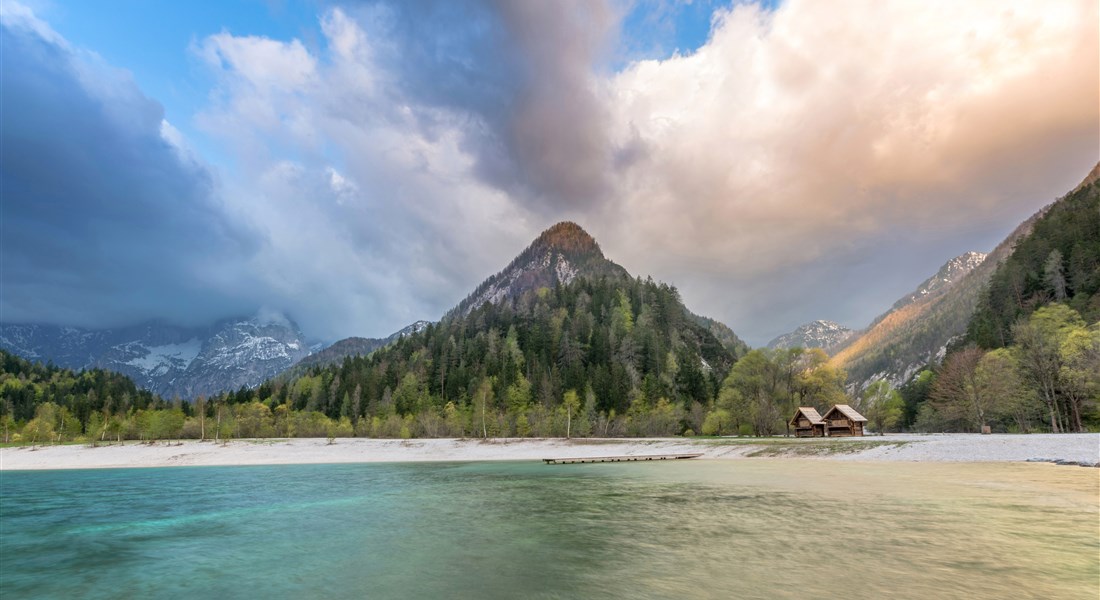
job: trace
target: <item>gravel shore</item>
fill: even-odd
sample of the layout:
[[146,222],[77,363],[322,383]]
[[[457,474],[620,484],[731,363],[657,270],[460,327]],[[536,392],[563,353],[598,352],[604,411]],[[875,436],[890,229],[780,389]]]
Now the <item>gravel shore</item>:
[[705,460],[799,457],[831,460],[934,462],[1012,462],[1039,461],[1094,466],[1100,463],[1100,434],[1068,434],[992,435],[958,434],[926,435],[898,434],[894,435],[827,439],[749,438],[572,439],[429,439],[415,440],[337,439],[330,445],[326,439],[238,440],[225,444],[190,440],[178,443],[108,445],[104,446],[69,445],[38,447],[14,447],[0,449],[0,471],[29,470],[224,465],[517,460],[536,460],[547,458],[702,453]]

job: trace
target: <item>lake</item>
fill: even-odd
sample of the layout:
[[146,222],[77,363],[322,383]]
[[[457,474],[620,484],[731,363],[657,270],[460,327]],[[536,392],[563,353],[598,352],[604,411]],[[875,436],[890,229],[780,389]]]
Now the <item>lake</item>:
[[284,598],[1097,598],[1100,588],[1100,470],[1042,464],[860,463],[816,460],[762,459],[550,466],[531,462],[204,467],[0,473],[0,594],[3,598],[234,597]]

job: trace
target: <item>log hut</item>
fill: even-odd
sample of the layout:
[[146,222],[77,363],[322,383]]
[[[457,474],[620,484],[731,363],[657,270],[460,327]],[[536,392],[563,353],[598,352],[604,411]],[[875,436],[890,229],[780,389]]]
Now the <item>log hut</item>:
[[811,407],[799,407],[789,423],[794,430],[796,437],[821,437],[825,435],[825,422],[815,408]]
[[834,406],[824,415],[825,427],[825,435],[829,437],[864,436],[864,425],[868,420],[849,406],[845,404],[839,404]]

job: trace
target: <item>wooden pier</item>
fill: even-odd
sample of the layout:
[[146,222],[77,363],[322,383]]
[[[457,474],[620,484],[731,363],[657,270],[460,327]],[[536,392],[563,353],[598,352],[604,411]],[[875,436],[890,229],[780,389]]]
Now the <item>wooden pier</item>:
[[691,454],[638,455],[622,456],[585,457],[565,458],[547,458],[543,459],[546,464],[566,464],[589,463],[628,462],[664,460],[671,460],[692,459],[702,456],[702,453],[695,453]]

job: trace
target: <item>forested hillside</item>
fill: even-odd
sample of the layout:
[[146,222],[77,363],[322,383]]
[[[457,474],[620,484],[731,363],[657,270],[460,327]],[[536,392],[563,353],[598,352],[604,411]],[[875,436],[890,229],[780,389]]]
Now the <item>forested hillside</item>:
[[1050,302],[1062,302],[1074,309],[1089,323],[1100,320],[1100,185],[1093,183],[1081,187],[1052,205],[1034,225],[1032,232],[1016,244],[1015,249],[991,277],[987,288],[981,296],[967,330],[967,340],[987,349],[1003,347],[1012,343],[1014,324]]
[[901,385],[926,365],[942,358],[942,353],[950,340],[964,332],[982,289],[998,262],[1010,253],[1015,241],[1030,229],[1030,220],[1022,224],[981,263],[963,263],[964,268],[956,269],[949,281],[933,287],[930,282],[943,280],[942,274],[963,257],[951,260],[934,276],[922,284],[917,291],[902,298],[887,312],[875,319],[869,328],[845,341],[834,354],[833,364],[848,371],[853,389],[861,389],[874,380],[885,379],[895,386]]
[[483,304],[464,317],[447,319],[366,358],[349,359],[339,367],[315,369],[276,392],[296,409],[321,411],[331,417],[349,416],[354,423],[364,418],[374,421],[373,428],[412,426],[429,434],[444,427],[453,435],[563,435],[567,433],[612,435],[678,433],[692,426],[690,415],[693,411],[699,428],[706,406],[716,397],[720,384],[733,362],[733,356],[709,330],[697,324],[681,303],[675,288],[648,280],[580,277],[568,284],[534,290],[511,301]]
[[[46,441],[58,434],[74,437],[81,434],[90,421],[94,428],[104,429],[102,416],[162,406],[163,402],[149,391],[138,388],[132,380],[121,374],[99,369],[78,372],[53,366],[30,362],[0,349],[0,418],[3,422],[4,442],[9,440],[13,426],[19,425],[21,429],[29,425],[27,441]],[[44,417],[40,420],[35,419],[36,413]]]
[[[747,345],[722,323],[690,313],[674,287],[631,277],[623,268],[604,257],[596,241],[574,223],[560,223],[545,231],[501,272],[490,278],[438,323],[418,322],[385,340],[391,344],[360,348],[353,339],[344,344],[365,354],[327,363],[306,361],[293,370],[259,385],[171,406],[146,394],[143,404],[99,402],[84,410],[67,397],[50,403],[37,397],[21,404],[20,412],[5,411],[27,442],[35,435],[25,427],[36,415],[60,428],[55,407],[77,414],[69,439],[105,439],[108,428],[118,438],[158,439],[169,437],[373,436],[378,437],[628,435],[669,435],[701,430],[736,359],[749,351]],[[754,420],[771,431],[780,423],[774,419]],[[731,395],[720,406],[734,410]]]
[[1001,261],[980,295],[965,336],[935,370],[926,371],[902,390],[916,429],[977,431],[985,425],[995,430],[1073,432],[1100,429],[1100,184],[1095,183],[1099,165],[1081,186],[1043,211],[1034,221],[1029,234],[1019,238],[1011,255]]

